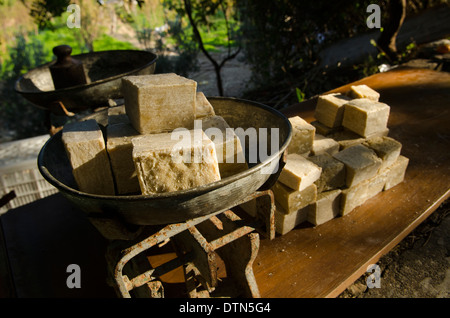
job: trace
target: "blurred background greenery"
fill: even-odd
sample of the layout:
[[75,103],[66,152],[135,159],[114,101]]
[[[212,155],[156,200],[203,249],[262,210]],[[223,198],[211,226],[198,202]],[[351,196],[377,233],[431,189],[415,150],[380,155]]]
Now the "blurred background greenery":
[[[129,49],[150,50],[158,54],[157,73],[174,72],[185,76],[197,69],[199,54],[203,54],[213,63],[220,88],[220,71],[226,62],[238,56],[251,67],[253,88],[242,97],[255,100],[262,97],[266,100],[286,99],[286,104],[299,101],[378,71],[377,65],[385,62],[398,63],[414,53],[414,43],[399,51],[396,60],[388,59],[382,51],[345,69],[323,71],[318,66],[320,58],[319,53],[330,44],[369,31],[366,22],[368,5],[374,2],[380,5],[383,21],[389,18],[391,3],[403,1],[406,5],[406,14],[413,14],[437,5],[448,4],[448,0],[345,0],[337,1],[315,0],[275,0],[271,1],[251,0],[31,0],[0,0],[0,20],[2,28],[0,32],[0,126],[3,139],[17,139],[47,133],[43,119],[45,114],[14,92],[13,86],[18,77],[34,67],[54,59],[52,48],[61,44],[69,44],[73,49],[73,54],[107,50]],[[81,28],[69,28],[66,23],[71,13],[66,10],[70,2],[80,6]],[[213,56],[213,52],[222,52],[221,60]]]

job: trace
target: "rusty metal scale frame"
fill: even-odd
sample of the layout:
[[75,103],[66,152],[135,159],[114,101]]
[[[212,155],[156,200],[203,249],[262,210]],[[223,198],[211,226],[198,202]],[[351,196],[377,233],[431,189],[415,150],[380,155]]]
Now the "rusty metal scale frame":
[[[109,283],[113,286],[120,297],[127,298],[132,298],[132,291],[142,286],[147,286],[136,293],[137,297],[164,298],[164,292],[163,285],[159,277],[183,265],[187,292],[189,298],[209,298],[220,284],[217,273],[218,266],[216,261],[217,255],[224,261],[227,273],[228,283],[234,285],[226,287],[234,294],[226,296],[242,296],[248,298],[259,298],[260,294],[253,272],[252,266],[258,252],[260,239],[259,234],[271,240],[275,238],[274,211],[275,213],[274,197],[271,190],[256,192],[241,201],[239,205],[256,199],[257,213],[246,220],[231,210],[232,207],[180,223],[166,225],[156,232],[142,239],[138,238],[130,241],[111,241],[106,256],[109,273]],[[155,268],[143,269],[150,264],[137,258],[153,247],[167,243],[169,239],[173,244],[178,257]],[[124,266],[129,263],[133,266],[127,271]],[[134,236],[134,232],[129,232],[130,238]]]

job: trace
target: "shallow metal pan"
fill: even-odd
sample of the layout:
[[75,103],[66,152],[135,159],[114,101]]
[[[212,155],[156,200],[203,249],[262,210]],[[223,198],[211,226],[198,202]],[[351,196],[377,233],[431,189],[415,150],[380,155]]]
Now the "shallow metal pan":
[[91,108],[96,108],[102,106],[108,106],[108,100],[118,99],[122,98],[121,90],[121,77],[131,75],[144,75],[153,74],[156,66],[157,55],[151,52],[135,50],[110,50],[74,55],[72,57],[82,62],[89,83],[55,90],[49,67],[54,61],[42,65],[31,70],[19,78],[15,84],[15,91],[40,108],[53,111],[58,107],[56,103],[62,103],[67,110],[71,112],[79,112]]
[[[277,178],[283,166],[283,156],[291,137],[291,126],[289,120],[281,113],[267,106],[249,101],[231,98],[214,97],[209,99],[214,108],[217,115],[222,115],[232,128],[241,128],[245,130],[252,128],[269,132],[278,130],[278,148],[265,160],[261,162],[250,163],[249,169],[216,182],[192,189],[154,195],[129,195],[113,196],[89,194],[77,190],[72,174],[70,164],[67,158],[61,139],[61,131],[51,137],[41,150],[38,159],[38,166],[41,173],[46,180],[59,189],[64,196],[90,215],[116,215],[129,224],[144,225],[170,224],[181,222],[233,207],[239,202],[256,191],[270,188]],[[268,167],[276,167],[271,174],[261,172]],[[264,146],[258,143],[259,147]]]

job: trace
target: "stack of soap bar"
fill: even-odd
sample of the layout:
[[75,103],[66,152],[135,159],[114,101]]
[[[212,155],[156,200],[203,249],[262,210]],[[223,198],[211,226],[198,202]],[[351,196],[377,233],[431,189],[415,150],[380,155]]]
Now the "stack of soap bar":
[[197,82],[172,73],[166,74],[158,74],[134,76],[129,76],[122,78],[122,92],[124,96],[124,101],[127,114],[134,128],[141,134],[149,134],[153,133],[166,132],[182,127],[192,130],[194,122],[196,109],[196,96]]
[[354,85],[356,86],[351,86],[350,89],[349,95],[353,98],[357,99],[358,98],[366,98],[375,101],[379,101],[380,94],[371,88],[366,85]]
[[334,158],[344,163],[346,171],[346,186],[351,187],[359,183],[376,175],[381,165],[382,161],[376,154],[374,151],[365,146],[359,144],[354,146],[349,147],[333,155]]
[[282,183],[287,186],[293,190],[297,191],[301,191],[305,189],[318,180],[321,174],[322,169],[315,164],[309,160],[298,154],[288,154],[286,157],[286,163],[279,175],[278,181]]
[[310,153],[313,144],[315,133],[315,127],[309,123],[299,116],[294,116],[296,117],[288,118],[292,126],[292,138],[290,143],[288,147],[288,153],[293,153],[300,154],[306,156]]
[[102,131],[96,121],[92,119],[84,121],[71,123],[64,125],[62,135],[62,140],[67,154],[73,170],[73,175],[80,191],[93,194],[108,195],[115,195],[114,183],[109,160]]
[[386,104],[365,98],[354,99],[345,104],[342,126],[358,134],[363,137],[369,137],[381,132],[386,131],[390,111],[390,107]]
[[198,118],[202,118],[211,116],[215,116],[215,112],[212,106],[206,97],[203,92],[197,92],[196,94],[196,98],[195,117]]
[[333,190],[322,192],[317,195],[317,200],[311,204],[307,206],[307,221],[314,225],[319,225],[324,223],[334,218],[339,215],[340,211],[340,196],[342,191],[339,189],[335,189],[337,190]]
[[220,172],[222,179],[238,173],[247,170],[248,166],[246,161],[240,140],[233,130],[221,116],[211,116],[202,119],[202,128],[205,133],[215,144],[217,157],[218,159]]
[[[366,85],[355,85],[344,95],[335,93],[319,96],[315,111],[315,118],[310,124],[315,128],[314,135],[296,127],[305,127],[305,123],[295,117],[290,119],[293,127],[293,143],[288,149],[288,153],[294,153],[310,161],[321,169],[320,175],[314,182],[316,194],[313,195],[312,188],[308,188],[298,191],[301,179],[289,170],[289,160],[286,165],[288,169],[283,169],[277,182],[272,189],[274,193],[277,206],[276,221],[278,233],[287,233],[304,220],[305,211],[307,211],[307,221],[314,225],[320,225],[340,215],[346,215],[382,191],[390,189],[403,181],[409,160],[400,154],[402,147],[401,143],[388,136],[389,132],[387,125],[390,109],[389,105],[379,102],[380,94]],[[307,138],[300,138],[299,130],[313,139],[312,146]],[[317,178],[315,168],[309,170],[309,176]],[[316,195],[315,200],[306,203]],[[311,192],[303,192],[307,189]],[[304,147],[299,146],[302,142]]]
[[324,154],[308,157],[308,161],[309,160],[319,167],[320,167],[322,171],[319,178],[315,183],[317,187],[317,191],[320,192],[343,188],[346,184],[346,172],[344,163],[334,158],[328,153],[324,153]]
[[318,97],[317,103],[314,116],[320,123],[330,128],[341,126],[343,118],[344,110],[344,105],[351,100],[346,96],[339,93],[334,93],[332,94],[322,95]]
[[136,173],[134,162],[132,156],[133,146],[131,140],[140,134],[129,124],[123,123],[107,125],[107,149],[111,164],[112,169],[114,176],[117,192],[119,194],[127,194],[138,193],[140,192],[140,188]]
[[214,143],[206,136],[202,130],[197,130],[183,131],[187,134],[180,135],[180,140],[173,140],[171,133],[149,134],[132,139],[133,149],[133,157],[142,194],[146,195],[190,189],[220,180],[220,175]]
[[311,154],[312,155],[319,155],[325,153],[333,154],[338,152],[340,149],[340,144],[335,140],[331,138],[323,136],[323,135],[316,133],[315,136],[312,147]]

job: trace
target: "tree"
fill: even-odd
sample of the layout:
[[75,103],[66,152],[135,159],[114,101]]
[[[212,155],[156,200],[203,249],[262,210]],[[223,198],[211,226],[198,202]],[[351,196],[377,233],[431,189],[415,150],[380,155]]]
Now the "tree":
[[[30,14],[34,19],[35,22],[41,29],[46,28],[52,28],[51,20],[53,17],[60,16],[66,9],[69,4],[70,4],[70,0],[33,0],[30,7]],[[21,1],[26,4],[24,0]]]
[[[242,49],[239,47],[233,51],[231,44],[232,42],[232,29],[230,25],[230,13],[231,3],[226,0],[183,0],[182,4],[177,1],[167,0],[163,2],[169,9],[174,10],[182,16],[185,15],[188,17],[195,39],[199,46],[199,48],[213,66],[215,70],[218,92],[221,97],[224,94],[221,74],[221,70],[226,62],[236,57]],[[205,47],[203,39],[199,29],[202,26],[210,28],[215,26],[211,18],[216,16],[220,12],[224,16],[227,33],[227,54],[220,62],[215,60]]]
[[396,39],[399,31],[402,25],[406,15],[406,0],[389,0],[389,15],[387,24],[377,41],[377,44],[380,50],[387,55],[388,58],[392,61],[398,60],[398,55],[396,43]]

